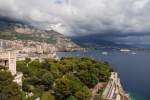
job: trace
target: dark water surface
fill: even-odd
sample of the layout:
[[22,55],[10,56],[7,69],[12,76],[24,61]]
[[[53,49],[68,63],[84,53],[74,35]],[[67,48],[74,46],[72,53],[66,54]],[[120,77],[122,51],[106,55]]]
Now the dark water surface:
[[89,51],[85,52],[60,52],[58,53],[59,57],[72,56],[80,56],[78,57],[85,56],[94,58],[98,60],[108,61],[119,74],[119,76],[121,80],[122,84],[124,88],[124,89],[128,91],[132,97],[132,100],[150,100],[150,51],[133,51],[137,53],[135,54],[131,54],[131,52],[126,53],[118,51],[107,51],[108,53],[108,55],[104,55],[103,56],[102,51]]

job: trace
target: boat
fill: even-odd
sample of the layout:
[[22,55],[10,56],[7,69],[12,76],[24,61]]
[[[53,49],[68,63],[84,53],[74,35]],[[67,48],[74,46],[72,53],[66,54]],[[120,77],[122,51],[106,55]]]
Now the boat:
[[130,54],[134,55],[137,53],[133,52]]
[[130,52],[132,50],[126,49],[120,49],[121,52]]
[[108,55],[108,52],[102,52],[102,55]]

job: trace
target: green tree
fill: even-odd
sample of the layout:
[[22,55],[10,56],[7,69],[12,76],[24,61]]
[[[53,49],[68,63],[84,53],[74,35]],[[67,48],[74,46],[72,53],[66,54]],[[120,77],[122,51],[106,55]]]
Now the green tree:
[[43,74],[42,78],[42,82],[44,86],[44,89],[47,90],[48,90],[52,87],[54,79],[52,74],[50,72],[46,72],[48,73]]
[[33,70],[41,68],[41,64],[39,60],[35,60],[29,63],[29,65],[30,69]]
[[70,87],[69,84],[69,80],[66,78],[60,78],[62,79],[57,79],[54,86],[55,96],[56,94],[57,99],[61,99],[59,100],[64,99],[64,97],[66,97],[70,95],[71,95]]
[[25,62],[28,64],[30,61],[31,63],[31,58],[25,58]]
[[[29,64],[28,61],[21,61],[17,62],[17,70],[18,70],[24,73],[23,80],[23,84],[22,88],[24,92],[30,92],[34,93],[34,98],[36,97],[40,97],[44,100],[45,98],[45,100],[51,98],[49,97],[54,95],[54,96],[56,100],[90,100],[91,98],[91,92],[89,88],[93,88],[97,83],[102,81],[107,82],[110,75],[111,70],[109,64],[99,61],[94,60],[89,58],[75,58],[70,57],[66,58],[63,58],[59,61],[54,60],[50,59],[46,59],[42,61],[36,60],[32,61],[31,60]],[[28,66],[28,68],[26,64],[27,62]]]
[[80,71],[78,75],[77,75],[81,81],[89,87],[91,88],[95,86],[99,81],[98,77],[94,74],[86,71],[81,71],[81,73]]
[[17,64],[17,70],[18,72],[22,72],[24,76],[25,77],[29,77],[31,74],[29,68],[27,66],[25,61],[18,61]]
[[13,82],[13,78],[14,79],[10,72],[4,71],[0,71],[0,100],[21,100],[21,96],[20,87],[16,84],[18,83]]
[[[75,96],[75,97],[74,99],[79,96],[78,93],[79,95],[79,91],[83,91],[84,92],[86,91],[87,94],[82,93],[84,94],[83,95],[87,95],[87,97],[85,96],[83,96],[83,99],[81,100],[87,100],[87,98],[90,98],[90,94],[87,93],[90,93],[90,89],[89,91],[88,89],[78,78],[71,74],[67,74],[69,75],[65,75],[60,79],[58,79],[55,83],[55,87],[54,87],[55,89],[56,97],[58,97],[58,100],[65,100],[67,96],[69,98],[71,96]],[[84,91],[85,88],[86,90]],[[75,95],[76,94],[78,95]]]
[[50,70],[52,62],[50,59],[46,59],[42,62],[41,66],[43,66],[41,67],[47,70]]
[[74,96],[70,96],[65,100],[76,100],[78,99]]
[[90,90],[86,87],[82,87],[80,90],[75,93],[75,95],[77,98],[77,100],[91,100],[91,95],[92,97]]
[[55,98],[52,94],[48,92],[44,92],[42,95],[41,100],[55,100]]

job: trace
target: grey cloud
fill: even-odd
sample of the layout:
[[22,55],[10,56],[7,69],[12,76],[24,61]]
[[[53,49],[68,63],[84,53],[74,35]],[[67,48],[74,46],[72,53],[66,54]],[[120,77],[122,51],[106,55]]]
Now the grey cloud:
[[[150,7],[150,0],[0,0],[0,14],[1,16],[5,16],[13,18],[20,20],[24,20],[30,23],[39,27],[39,26],[43,28],[47,28],[48,25],[58,24],[59,27],[55,27],[57,31],[58,30],[66,35],[87,35],[91,34],[102,33],[106,31],[112,31],[110,30],[121,31],[115,34],[123,35],[126,33],[130,32],[132,34],[141,34],[146,32],[150,32],[150,11],[149,13]],[[108,32],[106,32],[106,34],[111,34]]]

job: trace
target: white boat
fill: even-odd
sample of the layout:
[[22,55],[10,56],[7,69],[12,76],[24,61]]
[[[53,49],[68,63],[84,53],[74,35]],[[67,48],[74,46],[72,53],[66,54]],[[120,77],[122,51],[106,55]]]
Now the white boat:
[[126,49],[120,49],[121,52],[130,52],[132,50]]
[[130,54],[134,55],[137,53],[133,52]]
[[102,52],[102,55],[108,55],[108,52]]

